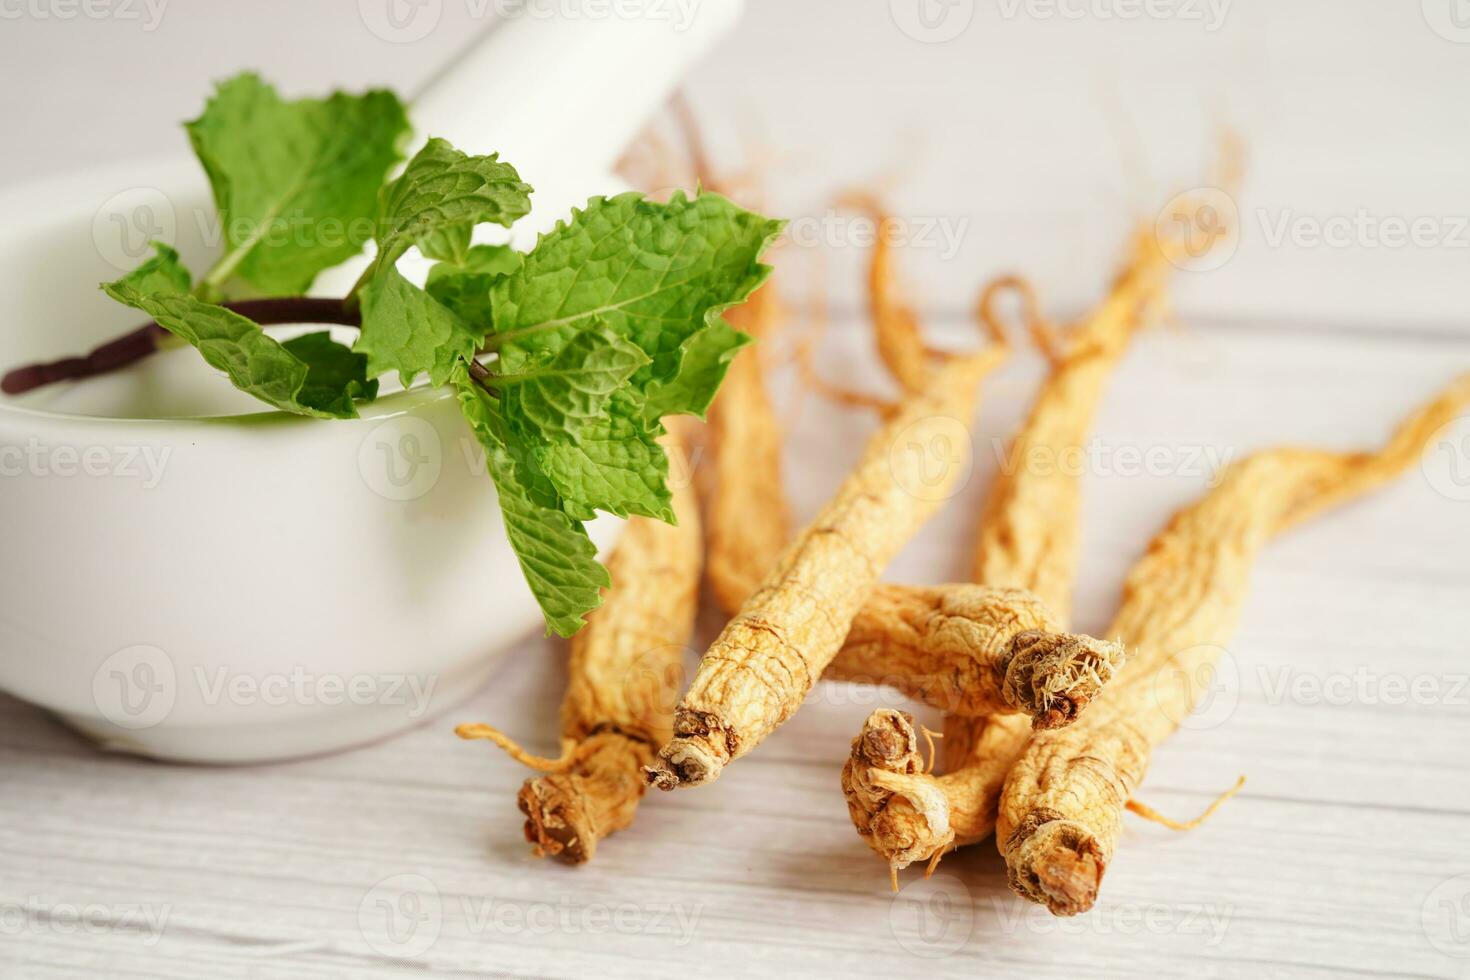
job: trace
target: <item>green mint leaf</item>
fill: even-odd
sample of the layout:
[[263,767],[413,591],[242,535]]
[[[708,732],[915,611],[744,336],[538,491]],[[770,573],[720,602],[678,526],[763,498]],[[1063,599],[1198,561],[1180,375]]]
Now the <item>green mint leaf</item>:
[[210,180],[224,231],[226,252],[204,279],[207,286],[218,287],[235,274],[269,296],[303,293],[321,271],[359,253],[372,234],[380,187],[388,171],[401,159],[401,147],[410,129],[403,106],[390,91],[371,91],[359,96],[336,93],[325,99],[282,100],[273,87],[248,72],[221,83],[200,117],[186,124],[191,143]]
[[496,280],[519,269],[523,261],[522,254],[505,245],[477,245],[471,247],[460,262],[441,261],[430,267],[425,286],[426,291],[440,303],[471,324],[487,326],[492,322],[490,291]]
[[606,419],[609,400],[649,358],[634,344],[604,329],[594,328],[581,333],[555,354],[544,355],[538,363],[526,363],[520,373],[494,376],[491,384],[502,393],[502,409],[511,426],[528,442],[574,439],[592,423]]
[[581,523],[546,502],[546,490],[526,481],[526,463],[511,449],[496,400],[471,380],[463,364],[457,366],[452,379],[457,390],[461,409],[486,454],[487,469],[496,486],[507,535],[529,585],[545,617],[548,632],[570,637],[584,625],[583,616],[601,604],[601,590],[611,585],[607,571],[596,561],[596,549]]
[[489,222],[507,227],[529,212],[531,187],[521,181],[513,166],[500,162],[497,155],[469,156],[442,139],[434,138],[410,160],[401,176],[383,189],[380,208],[379,254],[375,262],[378,270],[393,264],[411,246],[420,245],[441,256],[461,242],[467,243],[473,225]]
[[406,389],[417,375],[427,372],[432,384],[441,385],[447,382],[455,365],[462,359],[473,357],[484,338],[489,326],[475,327],[438,302],[428,293],[408,281],[390,265],[377,273],[360,291],[362,320],[360,334],[353,350],[366,357],[368,376],[373,377],[396,371]]
[[357,400],[370,401],[376,397],[379,382],[367,379],[367,359],[344,345],[332,340],[329,332],[322,331],[298,336],[282,342],[281,346],[307,366],[307,375],[297,400],[321,409],[336,417],[354,417],[356,413],[353,403]]
[[282,344],[265,334],[258,324],[225,308],[203,302],[186,292],[190,276],[173,248],[155,242],[156,255],[119,280],[101,286],[113,299],[146,313],[167,330],[195,346],[208,364],[226,373],[236,387],[283,411],[325,418],[356,418],[355,397],[371,398],[376,392],[376,384],[366,381],[364,360],[322,334]]
[[693,415],[703,419],[736,354],[753,340],[749,335],[736,331],[721,317],[685,340],[678,373],[668,380],[655,380],[648,387],[645,408],[646,417],[651,421],[670,415]]
[[474,225],[468,223],[445,226],[429,233],[421,238],[417,244],[425,258],[454,265],[464,265],[470,251]]
[[662,427],[648,421],[644,407],[633,393],[624,389],[613,396],[606,419],[589,424],[575,440],[563,440],[535,445],[533,451],[538,465],[563,499],[563,508],[574,517],[589,520],[596,509],[624,517],[635,514],[674,523],[674,516],[667,482],[669,469],[666,451],[655,441]]
[[[667,204],[649,201],[636,194],[592,199],[586,207],[540,239],[521,270],[499,281],[491,292],[496,346],[509,373],[519,370],[521,360],[561,348],[597,320],[639,346],[652,360],[632,381],[642,391],[655,381],[669,382],[679,374],[687,339],[714,323],[723,311],[745,300],[771,271],[759,262],[760,253],[779,232],[783,224],[744,210],[719,195],[705,193],[691,199],[677,193]],[[690,405],[708,401],[686,391],[682,401]]]

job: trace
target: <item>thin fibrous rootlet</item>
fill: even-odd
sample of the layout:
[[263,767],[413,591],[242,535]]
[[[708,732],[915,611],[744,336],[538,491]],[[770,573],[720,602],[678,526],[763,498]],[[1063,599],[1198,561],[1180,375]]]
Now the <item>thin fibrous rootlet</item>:
[[1237,625],[1255,555],[1273,537],[1329,508],[1380,486],[1416,463],[1434,433],[1462,413],[1470,402],[1469,373],[1409,417],[1380,452],[1336,453],[1294,447],[1261,452],[1231,467],[1218,487],[1173,518],[1128,576],[1121,608],[1110,631],[1127,643],[1134,656],[1117,680],[1073,728],[1035,736],[1011,771],[1001,800],[997,836],[1013,890],[1063,916],[1091,909],[1117,845],[1125,806],[1145,775],[1152,750],[1187,717],[1206,688],[1209,672]]
[[[525,781],[517,801],[526,818],[524,832],[538,855],[554,855],[577,864],[592,859],[599,840],[631,824],[646,786],[639,770],[653,760],[655,748],[669,737],[672,701],[682,674],[682,660],[694,626],[703,549],[698,507],[690,479],[671,480],[677,525],[640,517],[631,518],[608,563],[612,584],[602,605],[589,616],[587,625],[570,641],[569,680],[561,709],[562,757],[552,760],[531,757],[492,727],[464,724],[456,730],[463,738],[484,738],[504,747],[513,758],[547,773]],[[680,424],[665,441],[670,452],[689,459],[688,425]]]

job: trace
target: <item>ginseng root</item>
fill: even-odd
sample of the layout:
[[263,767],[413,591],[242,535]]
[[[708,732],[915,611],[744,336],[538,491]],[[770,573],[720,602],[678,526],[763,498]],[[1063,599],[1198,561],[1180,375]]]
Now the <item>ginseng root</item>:
[[[825,679],[886,684],[939,709],[964,714],[1021,713],[1030,725],[1043,728],[1068,724],[1096,693],[1120,656],[1114,644],[1056,631],[1054,620],[1030,594],[956,585],[922,588],[879,584],[855,618],[842,649],[824,674]],[[781,431],[766,388],[762,360],[747,352],[737,358],[709,414],[714,454],[712,498],[707,505],[706,574],[719,604],[733,616],[775,564],[789,535],[789,510],[780,478]],[[898,299],[886,233],[875,248],[869,278],[870,302],[881,359],[905,365],[891,369],[909,391],[919,390],[918,370],[928,371],[940,357],[922,347],[912,309]],[[735,325],[758,338],[768,338],[777,303],[769,283],[730,318]],[[880,226],[892,220],[868,200]]]
[[757,339],[757,347],[740,353],[731,364],[723,385],[708,412],[710,446],[714,455],[707,514],[706,573],[714,598],[727,615],[735,615],[788,545],[791,533],[790,509],[782,486],[781,427],[766,386],[763,342],[769,340],[780,315],[780,299],[768,281],[742,305],[726,315],[731,325]]
[[1045,605],[1030,591],[961,584],[929,587],[882,585],[875,588],[855,620],[837,657],[823,675],[825,679],[888,685],[916,700],[954,714],[979,718],[996,713],[1022,715],[1022,730],[1067,726],[1095,698],[1124,659],[1118,644],[1066,632]]
[[[1025,589],[1054,613],[1053,629],[1060,629],[1067,620],[1077,560],[1081,488],[1076,476],[1059,467],[1033,465],[1040,453],[1054,458],[1085,440],[1104,386],[1135,333],[1150,320],[1149,314],[1162,304],[1169,259],[1151,230],[1140,229],[1134,236],[1129,260],[1104,302],[1063,336],[1042,318],[1034,293],[1024,280],[1011,276],[993,281],[982,296],[979,315],[996,329],[998,299],[1009,291],[1019,295],[1029,332],[1053,365],[1007,455],[1007,461],[987,496],[977,547],[974,577],[989,586]],[[1032,730],[1015,714],[973,718],[952,710],[943,723],[946,774],[939,777],[913,767],[911,757],[895,747],[918,744],[911,717],[906,713],[884,710],[873,713],[855,740],[841,780],[854,825],[873,850],[896,872],[916,861],[937,861],[947,849],[981,841],[994,831],[1001,791],[1008,771],[1024,751]],[[1093,665],[1091,696],[1096,699],[1123,663],[1122,647],[1112,646],[1110,657]]]
[[[910,396],[868,443],[861,461],[809,526],[797,537],[703,657],[695,678],[675,712],[673,739],[660,748],[658,763],[646,770],[649,781],[665,790],[715,780],[726,764],[750,751],[794,712],[842,646],[843,640],[885,565],[945,498],[944,488],[921,482],[924,458],[906,447],[925,444],[972,416],[980,383],[1004,358],[1007,348],[999,342],[978,353],[951,358],[935,371],[924,392]],[[959,479],[963,468],[949,465],[939,479],[950,484]]]
[[1380,453],[1341,454],[1296,448],[1261,452],[1231,467],[1216,490],[1176,515],[1129,574],[1120,611],[1109,634],[1121,637],[1133,653],[1127,668],[1074,727],[1036,735],[1009,774],[1002,798],[997,836],[1013,890],[1059,915],[1072,915],[1091,908],[1118,841],[1125,806],[1145,775],[1151,752],[1192,712],[1240,615],[1254,557],[1271,537],[1330,507],[1375,488],[1413,465],[1436,430],[1453,420],[1470,402],[1470,375],[1463,376],[1406,421]]
[[[697,501],[688,480],[671,481],[677,526],[642,517],[631,518],[607,565],[613,582],[601,606],[588,616],[587,625],[570,641],[569,685],[560,710],[564,752],[557,760],[531,757],[499,732],[485,725],[462,725],[456,730],[463,738],[492,740],[519,761],[548,773],[525,781],[517,801],[526,818],[524,831],[538,856],[555,855],[575,864],[592,859],[599,840],[631,824],[646,786],[639,770],[653,761],[655,749],[670,737],[673,704],[683,672],[683,658],[694,626],[703,547]],[[672,452],[684,451],[688,443],[671,435],[664,443]]]

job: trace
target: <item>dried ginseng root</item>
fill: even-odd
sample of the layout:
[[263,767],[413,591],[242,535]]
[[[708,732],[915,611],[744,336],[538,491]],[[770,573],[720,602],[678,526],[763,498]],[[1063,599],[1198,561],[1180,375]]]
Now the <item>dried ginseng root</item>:
[[[1117,645],[1060,631],[1060,624],[1033,593],[963,584],[923,587],[879,584],[854,621],[843,648],[823,676],[828,679],[886,684],[917,700],[951,713],[979,717],[994,713],[1025,715],[1021,730],[1068,725],[1098,691],[1122,656]],[[913,307],[903,296],[892,255],[894,218],[869,194],[848,194],[842,203],[865,210],[878,226],[868,272],[868,302],[878,357],[906,393],[922,390],[931,371],[946,356],[925,345]],[[1004,279],[981,294],[981,323],[992,337],[1002,335],[992,309],[994,296],[1005,288],[1020,288],[1031,312],[1036,308],[1024,283]],[[869,404],[870,397],[819,384],[845,404]],[[875,406],[886,416],[893,406]]]
[[[1054,612],[1054,629],[1061,629],[1068,617],[1078,552],[1080,485],[1078,477],[1057,466],[1037,467],[1026,464],[1041,455],[1054,460],[1086,439],[1105,383],[1137,330],[1148,322],[1150,312],[1162,303],[1167,259],[1154,235],[1142,229],[1135,234],[1130,259],[1105,301],[1062,338],[1040,317],[1034,295],[1024,280],[1009,278],[993,282],[982,296],[980,316],[994,325],[998,297],[1009,290],[1019,294],[1030,333],[1047,353],[1053,367],[1007,454],[1009,465],[999,474],[984,507],[975,565],[975,579],[988,585],[1025,589]],[[950,711],[944,722],[945,776],[932,776],[917,753],[918,735],[908,714],[882,709],[871,716],[855,741],[841,781],[855,827],[894,873],[917,861],[937,862],[948,849],[984,840],[995,830],[1000,793],[1008,770],[1024,750],[1032,730],[1016,715],[973,717]],[[1089,699],[1098,697],[1123,664],[1122,648],[1111,644],[1108,657],[1091,656],[1060,665],[1052,677],[1087,674]],[[1076,705],[1068,723],[1084,705]]]
[[1099,692],[1123,658],[1118,644],[1064,631],[1061,623],[1035,594],[1023,589],[957,584],[923,587],[884,584],[875,587],[855,620],[836,658],[823,675],[825,679],[887,685],[916,700],[953,714],[978,718],[997,713],[1017,716],[1022,730],[1055,728],[1070,724]]
[[1089,910],[1117,845],[1125,806],[1144,777],[1152,750],[1188,716],[1203,693],[1212,667],[1236,627],[1255,555],[1270,538],[1330,507],[1379,486],[1414,464],[1437,429],[1455,419],[1470,402],[1470,375],[1465,375],[1407,420],[1381,452],[1344,454],[1292,448],[1261,452],[1231,467],[1216,490],[1176,515],[1129,574],[1120,611],[1109,634],[1121,637],[1133,655],[1128,665],[1088,713],[1069,729],[1036,735],[1011,771],[1002,796],[997,837],[1014,891],[1062,916]]
[[[843,646],[823,676],[830,680],[887,684],[942,710],[972,715],[1011,713],[1024,715],[1025,727],[1053,727],[1069,723],[1094,695],[1119,654],[1114,644],[1059,632],[1050,613],[1029,593],[967,585],[920,587],[879,584],[856,616]],[[709,414],[714,438],[715,495],[707,513],[707,571],[717,598],[733,614],[744,603],[784,547],[789,521],[779,470],[781,432],[767,394],[759,360],[747,354],[737,360]],[[923,347],[912,308],[900,300],[890,254],[890,234],[878,235],[868,279],[870,305],[879,355],[908,392],[923,388],[920,377],[944,357]],[[773,287],[769,284],[741,309],[740,328],[759,337],[767,336],[770,313],[761,301]],[[867,197],[860,202],[885,230],[893,221]],[[868,395],[843,395],[843,401],[867,402]],[[993,337],[999,333],[992,319],[989,328]]]
[[[517,797],[525,819],[525,834],[539,857],[549,854],[577,863],[591,860],[599,840],[629,825],[647,787],[640,770],[653,761],[655,749],[671,736],[671,710],[682,674],[682,658],[693,630],[702,557],[702,537],[697,502],[689,479],[671,481],[677,526],[639,516],[630,519],[607,565],[613,582],[602,605],[588,616],[587,624],[570,642],[569,685],[560,710],[564,753],[558,760],[531,757],[497,730],[484,725],[461,725],[456,731],[462,738],[494,741],[520,762],[547,773],[527,780]],[[663,441],[670,452],[681,452],[688,444],[671,436]]]
[[781,314],[779,297],[769,281],[745,302],[726,315],[731,325],[756,339],[756,348],[741,352],[732,362],[721,390],[708,410],[709,438],[714,457],[707,520],[706,573],[715,599],[727,615],[735,615],[785,549],[791,536],[790,509],[782,487],[781,427],[766,386],[763,348]]
[[[1006,346],[999,342],[978,353],[953,357],[936,369],[924,392],[911,395],[866,445],[863,457],[826,506],[788,548],[703,657],[694,680],[675,711],[674,737],[660,749],[658,763],[647,770],[648,780],[664,790],[715,780],[726,764],[750,751],[797,709],[833,658],[885,565],[940,505],[945,489],[923,481],[924,456],[905,449],[941,435],[955,421],[972,417],[980,382],[1005,358]],[[963,469],[950,465],[940,480],[957,481]]]

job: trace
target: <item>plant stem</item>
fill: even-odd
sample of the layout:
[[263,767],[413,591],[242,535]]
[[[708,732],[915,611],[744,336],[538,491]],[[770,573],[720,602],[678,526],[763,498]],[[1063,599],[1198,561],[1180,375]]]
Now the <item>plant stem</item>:
[[492,395],[498,395],[491,383],[492,373],[483,365],[473,358],[469,358],[466,362],[471,379],[483,390]]
[[[23,366],[8,372],[0,383],[0,391],[10,395],[17,395],[57,382],[98,376],[130,365],[159,350],[161,340],[173,336],[155,322],[150,321],[130,332],[101,345],[85,355]],[[230,302],[221,305],[261,325],[312,323],[360,327],[360,313],[350,310],[344,300],[327,298],[285,297]]]

